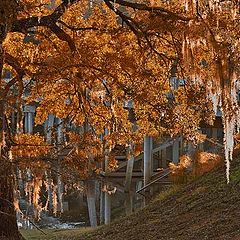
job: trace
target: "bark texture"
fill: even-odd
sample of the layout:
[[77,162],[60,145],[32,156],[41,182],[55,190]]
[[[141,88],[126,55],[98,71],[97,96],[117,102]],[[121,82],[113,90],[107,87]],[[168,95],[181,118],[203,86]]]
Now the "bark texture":
[[17,240],[23,239],[21,235],[18,230],[16,215],[14,204],[14,188],[15,184],[14,171],[13,163],[10,161],[9,156],[10,146],[8,140],[4,110],[5,110],[5,103],[2,99],[0,102],[0,162],[0,167],[1,165],[0,172],[0,239]]

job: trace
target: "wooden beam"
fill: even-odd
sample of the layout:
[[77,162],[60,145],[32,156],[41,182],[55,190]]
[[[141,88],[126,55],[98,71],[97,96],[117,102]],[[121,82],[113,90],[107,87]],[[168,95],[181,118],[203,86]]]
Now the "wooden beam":
[[175,140],[170,140],[166,142],[157,147],[153,148],[152,153],[155,153],[172,145],[173,145],[174,141]]
[[[101,174],[106,177],[110,177],[112,178],[117,177],[126,178],[126,172],[108,172],[110,173]],[[132,177],[138,177],[142,178],[144,176],[143,172],[132,172]]]

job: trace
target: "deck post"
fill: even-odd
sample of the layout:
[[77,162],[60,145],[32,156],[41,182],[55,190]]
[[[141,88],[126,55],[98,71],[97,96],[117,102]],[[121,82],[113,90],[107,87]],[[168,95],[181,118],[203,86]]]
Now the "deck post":
[[[111,218],[111,197],[109,193],[108,192],[109,185],[107,184],[105,184],[104,189],[105,190],[104,193],[104,224],[110,224]],[[108,150],[106,150],[105,156],[105,160],[104,165],[105,173],[107,173],[109,172],[108,165],[109,161]],[[105,135],[109,134],[108,133],[108,131],[105,131]]]
[[33,133],[33,114],[34,113],[30,112],[28,114],[28,131],[29,133]]
[[[104,206],[105,204],[104,209],[104,223],[107,224],[105,225],[110,224],[111,218],[111,198],[110,194],[106,191],[104,193]],[[106,185],[106,189],[108,189],[108,185]]]
[[51,143],[52,129],[54,122],[54,116],[53,114],[49,114],[48,117],[47,121],[46,122],[46,135],[47,143],[51,144],[49,143]]
[[28,113],[26,112],[24,112],[24,132],[27,133],[28,133]]
[[104,204],[104,199],[105,195],[104,197],[103,187],[103,183],[100,183],[100,205],[99,209],[100,213],[100,225],[104,224],[104,208],[105,202]]
[[179,140],[180,139],[176,138],[173,143],[173,159],[172,160],[174,164],[177,164],[179,161]]
[[130,191],[132,179],[132,176],[134,164],[134,156],[132,154],[132,145],[130,145],[128,150],[127,159],[127,167],[126,172],[125,187],[125,191],[128,192]]
[[[137,194],[136,197],[136,201],[139,202],[140,202],[140,208],[144,207],[144,203],[143,205],[144,201],[143,196],[139,194]],[[140,190],[143,186],[143,181],[141,180],[139,181],[137,181],[136,184],[136,191]]]
[[91,227],[96,227],[97,225],[97,219],[96,208],[95,197],[96,195],[95,190],[96,192],[95,185],[95,180],[88,180],[84,183],[86,183],[86,192],[87,198],[88,210],[90,223]]
[[[144,186],[145,186],[150,182],[152,174],[152,165],[153,167],[152,160],[152,137],[148,136],[145,136],[144,139]],[[144,203],[142,204],[146,205],[146,203],[148,200],[150,196],[147,195],[147,193],[145,193],[146,197],[144,199]],[[152,191],[152,188],[148,189],[145,189],[149,191],[149,195],[151,195]]]
[[[58,162],[57,171],[58,169],[57,178],[57,186],[58,204],[58,212],[59,210],[62,214],[63,212],[63,190],[64,188],[62,180],[61,171],[61,160],[59,156],[58,158]],[[63,141],[63,127],[60,119],[58,117],[57,122],[57,145],[58,151],[60,145]]]
[[132,213],[133,209],[133,199],[131,191],[132,176],[134,164],[134,157],[132,153],[132,151],[133,147],[131,143],[128,150],[127,159],[127,167],[126,171],[125,186],[125,207],[126,215],[128,215]]
[[33,133],[33,115],[35,111],[35,106],[26,105],[25,107],[24,105],[24,119],[25,117],[24,124],[24,132],[27,133]]
[[151,178],[152,172],[152,138],[149,136],[145,136],[144,139],[144,186],[148,184]]
[[131,191],[130,191],[126,193],[125,194],[125,206],[126,216],[130,215],[133,211],[133,195]]

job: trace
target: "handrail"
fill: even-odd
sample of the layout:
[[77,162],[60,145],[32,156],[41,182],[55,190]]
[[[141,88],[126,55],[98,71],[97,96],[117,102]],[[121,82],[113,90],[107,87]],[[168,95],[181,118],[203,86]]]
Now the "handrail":
[[169,168],[165,169],[164,172],[166,172],[166,173],[162,175],[158,178],[147,184],[143,187],[137,191],[135,192],[141,194],[140,192],[147,188],[156,182],[165,177],[169,175],[171,172]]
[[[167,141],[162,143],[158,146],[152,149],[152,154],[153,154],[159,151],[172,145],[174,144],[172,143],[176,140],[174,139],[169,139],[171,140],[167,140]],[[136,162],[143,159],[144,155],[142,152],[141,154],[140,154],[134,158],[134,162]],[[118,167],[118,169],[120,169],[126,166],[127,165],[127,161],[123,162],[121,162]]]

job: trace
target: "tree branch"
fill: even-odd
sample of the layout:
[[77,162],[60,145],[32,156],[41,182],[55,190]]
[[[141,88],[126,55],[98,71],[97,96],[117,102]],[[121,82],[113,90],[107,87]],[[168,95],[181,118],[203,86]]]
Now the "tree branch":
[[135,24],[133,23],[133,19],[127,16],[120,11],[121,10],[115,9],[115,7],[109,2],[112,0],[104,0],[105,4],[119,16],[121,17],[121,18],[126,24],[135,34],[135,35],[139,35],[139,31],[136,28]]
[[73,53],[74,52],[76,51],[76,47],[74,42],[73,40],[67,33],[54,23],[53,25],[52,23],[49,27],[52,32],[56,34],[56,35],[59,39],[68,43],[69,47]]
[[45,16],[39,17],[35,16],[24,19],[20,19],[13,22],[10,32],[14,32],[27,33],[29,29],[35,27],[40,26],[47,27],[53,31],[57,36],[60,40],[66,41],[69,45],[70,49],[74,52],[76,48],[73,41],[70,36],[66,33],[59,27],[55,24],[59,19],[66,11],[70,6],[80,1],[81,0],[62,0],[62,3],[56,8],[52,14]]
[[189,21],[193,19],[190,17],[185,17],[177,14],[169,10],[162,7],[154,6],[149,6],[145,4],[141,3],[129,2],[130,1],[120,0],[108,0],[110,1],[119,4],[119,5],[129,7],[133,9],[141,10],[145,11],[154,12],[163,15],[168,16],[174,19],[184,21]]

